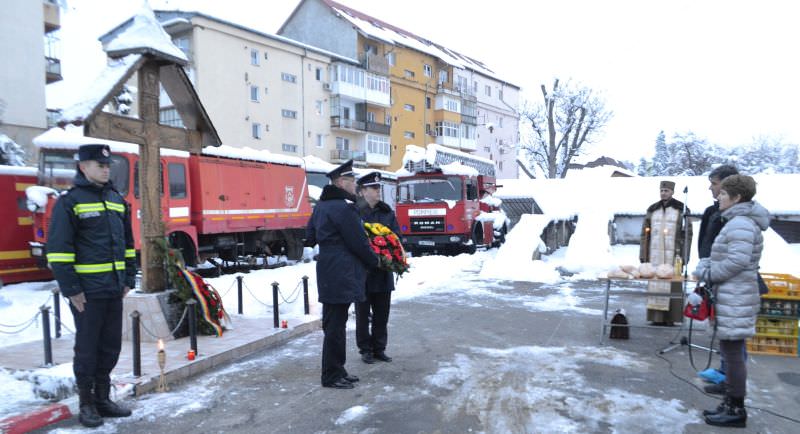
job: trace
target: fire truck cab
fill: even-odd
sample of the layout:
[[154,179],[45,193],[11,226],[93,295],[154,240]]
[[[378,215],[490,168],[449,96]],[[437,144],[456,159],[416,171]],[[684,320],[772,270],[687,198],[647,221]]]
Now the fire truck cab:
[[412,145],[407,146],[403,170],[398,172],[398,192],[396,213],[401,230],[401,238],[406,250],[415,255],[422,253],[474,253],[478,247],[498,246],[504,241],[508,226],[506,216],[499,208],[499,201],[491,196],[496,190],[495,169],[493,161],[446,148],[430,143],[426,149]]

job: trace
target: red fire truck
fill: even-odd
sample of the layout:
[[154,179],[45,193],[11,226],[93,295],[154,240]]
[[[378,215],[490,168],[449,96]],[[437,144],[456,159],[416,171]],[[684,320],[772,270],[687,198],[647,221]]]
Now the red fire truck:
[[402,243],[414,255],[425,252],[444,253],[473,253],[479,247],[497,246],[504,241],[508,226],[506,217],[497,207],[491,196],[496,190],[494,161],[431,144],[425,149],[411,145],[407,147],[404,162],[405,174],[398,173],[398,197],[396,213],[401,230]]
[[[194,155],[181,151],[161,149],[161,185],[142,187],[160,189],[162,214],[166,232],[172,245],[180,248],[188,265],[193,265],[213,255],[230,261],[245,255],[261,255],[284,254],[290,259],[296,260],[302,257],[305,228],[311,213],[302,159],[260,151],[222,146],[217,148],[205,148],[202,154]],[[137,251],[140,247],[140,219],[138,145],[83,137],[53,129],[33,140],[40,150],[38,184],[61,190],[69,187],[76,168],[74,155],[80,145],[88,143],[106,143],[112,149],[111,177],[114,185],[132,206],[133,226]],[[42,255],[50,216],[56,197],[52,197],[45,203],[33,204],[34,212],[35,242],[31,244],[33,255]]]
[[4,210],[0,214],[0,269],[0,285],[27,281],[53,279],[50,271],[37,265],[37,259],[31,256],[28,243],[32,235],[32,220],[31,215],[26,206],[26,189],[36,184],[36,168],[30,167],[8,166],[0,166],[0,197],[7,200]]

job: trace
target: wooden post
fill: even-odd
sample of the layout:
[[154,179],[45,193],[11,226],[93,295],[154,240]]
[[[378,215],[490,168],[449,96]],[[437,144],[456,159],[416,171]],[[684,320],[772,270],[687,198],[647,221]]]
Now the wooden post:
[[164,257],[157,243],[164,239],[164,228],[161,212],[161,183],[159,131],[159,65],[153,60],[149,60],[138,70],[139,114],[144,126],[144,144],[140,144],[139,177],[139,188],[141,200],[141,242],[142,290],[149,293],[164,291],[166,284],[166,276],[164,266]]

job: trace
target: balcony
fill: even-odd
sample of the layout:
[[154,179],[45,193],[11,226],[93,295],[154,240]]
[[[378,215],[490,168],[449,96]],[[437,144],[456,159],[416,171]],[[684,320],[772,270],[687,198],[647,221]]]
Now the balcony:
[[461,137],[441,136],[436,136],[435,139],[435,143],[455,149],[462,151],[471,152],[477,150],[477,143],[475,139],[470,139]]
[[47,33],[60,29],[60,10],[58,5],[55,0],[44,0],[43,5],[43,11],[44,25],[45,33]]
[[376,74],[354,65],[337,62],[332,65],[332,79],[329,87],[332,94],[344,97],[349,100],[357,101],[389,108],[391,104],[390,89],[390,81],[387,76]]
[[384,154],[383,153],[367,152],[366,155],[366,163],[371,166],[388,166],[391,164],[391,160],[390,155]]
[[362,68],[382,75],[389,75],[389,65],[387,60],[385,57],[374,54],[368,53],[364,53],[359,56],[359,60],[361,64]]
[[46,83],[49,84],[63,79],[61,72],[61,66],[60,59],[49,57],[45,57],[46,61]]
[[338,115],[334,116],[331,116],[331,128],[335,128],[354,131],[365,132],[370,132],[385,135],[390,135],[390,126],[388,125],[374,122],[348,119],[342,117]]
[[366,162],[366,152],[362,150],[336,149],[332,149],[331,152],[331,159],[330,157],[332,163],[342,163],[351,159],[357,162]]
[[472,89],[467,86],[457,86],[450,83],[439,83],[437,89],[437,93],[451,94],[452,95],[458,96],[467,101],[477,101],[477,98],[475,94]]

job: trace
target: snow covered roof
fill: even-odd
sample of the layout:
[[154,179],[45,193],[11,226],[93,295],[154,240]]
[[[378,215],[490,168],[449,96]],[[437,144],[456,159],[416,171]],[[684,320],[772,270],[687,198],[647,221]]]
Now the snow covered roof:
[[0,175],[5,175],[28,176],[37,176],[37,167],[19,166],[14,166],[0,165]]
[[[415,166],[420,163],[424,162],[428,165],[441,169],[448,174],[454,174],[470,176],[481,174],[495,176],[495,165],[494,161],[475,155],[462,152],[433,143],[429,143],[425,149],[415,145],[406,145],[405,153],[402,162],[402,171],[396,172],[402,176],[407,176],[409,164]],[[420,170],[415,167],[410,170]]]
[[272,153],[266,150],[258,150],[247,147],[242,148],[225,145],[215,147],[204,147],[202,151],[202,155],[222,157],[261,162],[281,164],[302,167],[303,165],[303,159],[296,157],[285,155]]
[[81,99],[62,111],[59,124],[81,123],[102,109],[103,102],[108,100],[115,91],[116,87],[120,86],[132,76],[144,60],[141,54],[131,54],[122,58],[111,60],[107,66],[84,93]]
[[306,171],[310,172],[327,173],[335,169],[337,165],[325,161],[318,157],[311,155],[309,155],[301,158],[304,160]]
[[103,45],[104,51],[111,57],[119,57],[134,53],[139,54],[149,54],[160,57],[181,65],[187,65],[189,62],[186,54],[173,44],[171,38],[159,23],[149,5],[146,1],[140,11],[134,16],[130,25],[114,38]]
[[[544,213],[560,218],[567,218],[589,209],[608,214],[609,218],[614,215],[643,215],[647,207],[659,200],[659,184],[663,179],[676,182],[674,198],[687,204],[692,214],[701,214],[712,202],[708,178],[703,176],[637,177],[611,177],[599,176],[595,178],[581,176],[565,179],[505,179],[497,181],[501,186],[495,195],[501,199],[520,198],[533,198]],[[774,215],[800,215],[800,202],[788,199],[787,192],[800,191],[800,174],[763,174],[754,176],[757,183],[757,193],[754,200],[762,204]],[[682,191],[688,188],[688,195]]]
[[[33,139],[33,143],[40,148],[73,150],[77,151],[78,147],[85,144],[103,144],[108,145],[113,153],[126,153],[139,155],[139,145],[137,144],[84,136],[84,128],[76,125],[66,125],[65,128],[54,127],[41,134]],[[171,156],[185,158],[189,158],[189,152],[165,148],[160,148],[160,155],[165,156]]]
[[479,61],[414,34],[344,5],[330,0],[321,0],[331,9],[349,22],[360,32],[366,36],[394,45],[401,45],[433,56],[454,67],[472,70],[483,75],[494,78],[512,86],[518,87],[498,77],[495,72]]

